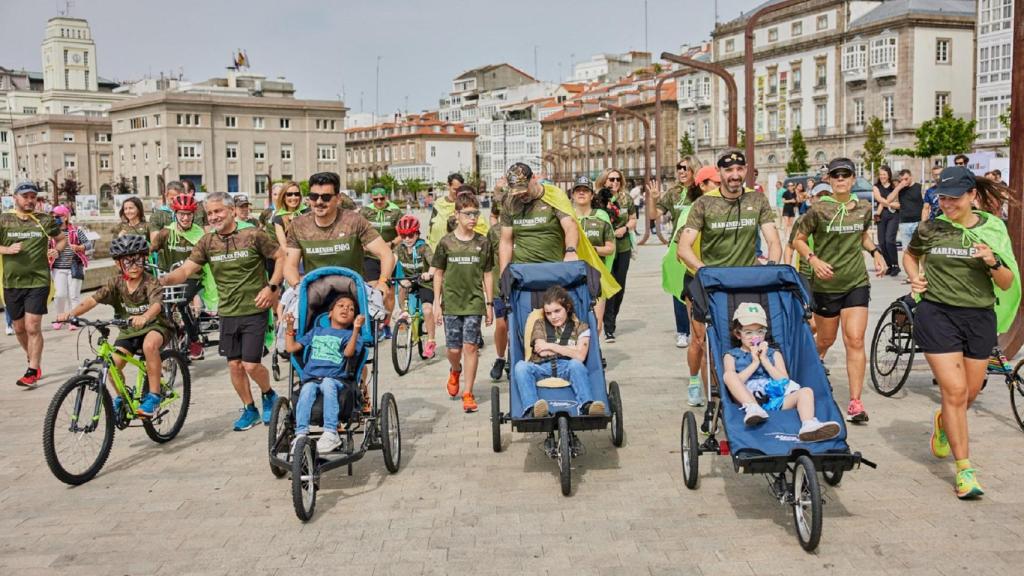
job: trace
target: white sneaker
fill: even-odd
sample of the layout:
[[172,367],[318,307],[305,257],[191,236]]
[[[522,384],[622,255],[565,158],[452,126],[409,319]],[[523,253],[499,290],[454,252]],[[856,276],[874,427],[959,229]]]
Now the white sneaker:
[[10,326],[6,326],[6,335],[8,335],[9,336],[14,334],[14,331],[12,327]]
[[828,440],[834,438],[839,435],[841,429],[839,423],[831,421],[822,423],[817,418],[813,418],[803,423],[798,434],[800,441],[805,442],[815,442]]
[[688,347],[689,343],[689,335],[685,334],[677,334],[676,339],[676,348],[684,348]]
[[325,431],[320,437],[317,442],[317,452],[321,454],[332,452],[341,446],[342,441],[339,435],[334,431]]
[[757,403],[749,403],[742,406],[746,413],[744,420],[744,424],[748,426],[759,424],[767,420],[769,416],[767,412]]

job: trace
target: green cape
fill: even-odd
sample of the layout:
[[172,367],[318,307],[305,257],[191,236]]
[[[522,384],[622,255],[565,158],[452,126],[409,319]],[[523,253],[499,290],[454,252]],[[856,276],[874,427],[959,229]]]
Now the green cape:
[[[602,296],[608,298],[620,291],[621,287],[605,267],[601,258],[596,252],[587,238],[580,222],[574,218],[578,232],[578,239],[576,248],[578,259],[585,262],[601,273],[601,282]],[[559,211],[569,215],[574,215],[575,211],[566,193],[556,186],[547,183],[543,184],[544,192],[542,200],[549,205]]]

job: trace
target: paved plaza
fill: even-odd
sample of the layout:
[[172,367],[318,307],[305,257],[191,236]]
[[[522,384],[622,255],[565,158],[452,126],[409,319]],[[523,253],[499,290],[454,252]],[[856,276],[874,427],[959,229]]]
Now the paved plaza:
[[[43,415],[54,392],[89,351],[84,335],[46,330],[43,385],[29,392],[14,387],[25,358],[13,337],[0,337],[0,455],[0,574],[247,574],[698,574],[1019,575],[1024,559],[1024,435],[1013,421],[1003,382],[991,382],[970,414],[972,458],[987,493],[979,501],[961,502],[952,494],[953,462],[933,460],[928,449],[930,418],[939,395],[923,362],[895,398],[882,398],[868,386],[864,396],[871,423],[849,430],[849,444],[880,466],[848,472],[839,488],[827,488],[823,537],[816,554],[804,553],[795,537],[791,509],[774,502],[762,477],[735,474],[727,457],[703,456],[699,490],[686,490],[681,477],[678,429],[685,407],[684,351],[675,348],[670,300],[660,289],[660,262],[664,246],[642,247],[630,273],[617,343],[604,347],[610,378],[622,384],[626,445],[615,450],[607,431],[580,434],[588,452],[575,461],[573,496],[561,496],[556,464],[541,452],[542,436],[504,433],[505,451],[491,452],[488,370],[494,351],[483,352],[477,395],[481,412],[468,415],[445,394],[446,361],[418,362],[407,376],[397,377],[387,359],[381,369],[381,388],[397,396],[403,435],[403,465],[398,475],[387,474],[380,452],[371,452],[348,477],[341,468],[324,476],[313,521],[303,525],[293,514],[289,480],[272,477],[266,458],[266,428],[231,432],[239,405],[222,360],[212,355],[193,365],[193,394],[189,417],[178,439],[157,446],[137,427],[116,434],[111,457],[102,472],[88,484],[73,489],[53,478],[44,461],[41,444]],[[898,279],[875,280],[869,337],[878,313],[905,289]],[[846,385],[840,344],[828,356],[839,402],[845,409]]]

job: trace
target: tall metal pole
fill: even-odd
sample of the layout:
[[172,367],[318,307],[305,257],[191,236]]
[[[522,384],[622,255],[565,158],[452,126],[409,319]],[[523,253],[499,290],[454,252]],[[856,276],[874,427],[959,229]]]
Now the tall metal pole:
[[682,65],[708,72],[720,78],[725,83],[728,103],[728,113],[727,117],[728,129],[728,146],[733,147],[737,146],[738,123],[738,89],[733,75],[720,65],[700,61],[685,57],[663,52],[660,58]]
[[[1009,203],[1008,231],[1010,235],[1013,250],[1017,257],[1021,272],[1024,273],[1024,260],[1021,256],[1024,248],[1024,174],[1024,137],[1010,137],[1010,167],[1009,182],[1013,191],[1013,201]],[[1014,4],[1012,56],[1011,94],[1018,95],[1024,94],[1024,0],[1016,0]],[[1015,356],[1024,344],[1024,316],[1020,310],[1010,331],[1004,336],[1004,351],[1009,358]],[[1024,134],[1024,105],[1015,105],[1010,107],[1011,120],[1010,134]]]

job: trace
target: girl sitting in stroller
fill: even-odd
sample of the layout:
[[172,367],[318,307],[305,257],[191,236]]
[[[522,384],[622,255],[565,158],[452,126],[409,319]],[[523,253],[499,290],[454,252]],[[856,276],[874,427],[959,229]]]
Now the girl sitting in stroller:
[[733,343],[739,345],[727,351],[723,360],[725,373],[724,380],[731,395],[742,405],[745,412],[744,423],[748,426],[758,425],[769,418],[768,411],[784,410],[796,407],[802,424],[797,437],[803,442],[814,442],[832,439],[840,433],[840,425],[836,422],[821,422],[815,417],[814,395],[812,389],[803,387],[789,379],[782,353],[777,349],[769,346],[766,338],[768,325],[766,312],[759,303],[740,303],[733,316],[732,327]]

